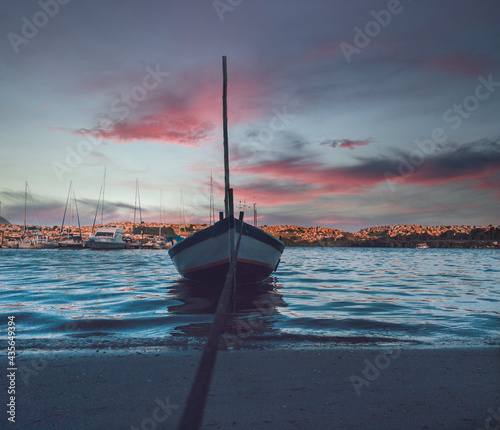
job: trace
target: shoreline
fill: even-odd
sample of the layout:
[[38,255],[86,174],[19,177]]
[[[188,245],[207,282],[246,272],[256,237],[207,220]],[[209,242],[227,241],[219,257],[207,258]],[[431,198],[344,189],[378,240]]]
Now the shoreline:
[[[354,232],[328,227],[309,227],[277,224],[279,225],[259,225],[260,229],[282,240],[286,247],[329,247],[337,248],[346,247],[353,248],[364,247],[408,249],[415,248],[419,244],[426,243],[431,249],[500,249],[500,226],[440,225],[435,226],[411,224],[393,225],[366,227]],[[125,235],[133,236],[133,240],[141,240],[145,237],[150,238],[163,232],[163,237],[174,236],[178,231],[181,236],[179,224],[169,223],[161,223],[161,232],[159,222],[148,222],[144,224],[144,235],[129,221],[100,224],[96,224],[96,228],[103,226],[122,225],[125,229]],[[0,224],[0,246],[10,241],[18,241],[22,236],[24,227],[18,224]],[[208,227],[208,224],[198,223],[186,225],[185,235],[189,235]],[[60,237],[59,227],[41,226],[42,232],[54,238]],[[88,238],[93,230],[90,225],[83,225],[81,231],[84,239]],[[36,226],[28,226],[32,229]]]
[[[405,348],[352,346],[340,347],[331,346],[314,348],[237,349],[219,351],[204,419],[204,429],[393,429],[482,429],[487,419],[500,407],[500,347]],[[146,351],[142,350],[57,351],[21,351],[17,357],[18,367],[18,411],[16,424],[8,423],[11,429],[93,429],[176,428],[201,354],[201,349]]]

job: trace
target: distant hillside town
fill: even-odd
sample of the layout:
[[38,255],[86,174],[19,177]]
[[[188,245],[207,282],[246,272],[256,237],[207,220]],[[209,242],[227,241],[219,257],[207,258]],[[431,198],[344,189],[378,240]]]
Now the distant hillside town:
[[[327,227],[304,227],[292,225],[285,225],[269,226],[265,225],[260,227],[264,231],[280,239],[289,247],[370,247],[415,248],[420,244],[424,243],[430,248],[500,248],[500,226],[465,226],[391,225],[364,228],[354,233]],[[124,227],[124,233],[136,240],[144,241],[153,236],[160,236],[167,237],[177,235],[184,237],[204,228],[208,224],[190,224],[182,225],[170,223],[144,223],[135,225],[129,221],[115,223],[99,224],[94,226],[94,232],[98,227],[115,225]],[[24,226],[5,223],[0,223],[0,243],[19,240],[25,235]],[[40,231],[50,238],[57,239],[60,234],[61,226],[43,227],[30,225],[26,227],[26,235],[33,231]],[[92,233],[92,226],[81,226],[82,236],[85,241]],[[73,227],[75,234],[78,227]]]

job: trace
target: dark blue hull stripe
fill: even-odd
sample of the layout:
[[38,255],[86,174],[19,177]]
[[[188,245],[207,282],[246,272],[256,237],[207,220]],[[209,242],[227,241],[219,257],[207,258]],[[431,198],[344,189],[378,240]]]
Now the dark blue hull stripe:
[[[236,280],[237,284],[248,284],[262,282],[268,278],[272,273],[274,268],[243,262],[238,262],[236,270]],[[188,279],[199,282],[224,283],[229,267],[229,262],[220,264],[197,270],[193,270],[181,273],[182,276]]]

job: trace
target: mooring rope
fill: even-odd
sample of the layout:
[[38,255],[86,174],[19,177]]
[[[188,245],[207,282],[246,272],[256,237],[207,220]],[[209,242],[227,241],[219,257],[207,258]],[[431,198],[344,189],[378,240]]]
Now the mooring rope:
[[201,425],[214,367],[220,338],[227,315],[228,307],[235,280],[236,264],[243,228],[242,224],[238,238],[236,247],[233,254],[225,281],[207,342],[203,351],[194,381],[190,391],[180,423],[179,430],[198,430]]

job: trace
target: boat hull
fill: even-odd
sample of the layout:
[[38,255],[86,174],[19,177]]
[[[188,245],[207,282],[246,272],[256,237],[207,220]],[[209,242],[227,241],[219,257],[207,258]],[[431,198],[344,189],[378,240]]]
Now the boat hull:
[[22,241],[18,244],[18,248],[21,249],[35,249],[35,247],[33,243],[32,242],[28,242]]
[[134,241],[132,242],[126,242],[126,244],[125,248],[128,249],[141,249],[142,247],[142,242]]
[[35,243],[34,246],[35,249],[53,249],[58,247],[58,246],[56,242],[38,242],[40,243]]
[[58,242],[58,247],[64,249],[83,249],[84,245],[84,243],[82,242],[64,242],[60,241],[62,242]]
[[282,253],[284,249],[284,245],[281,241],[257,228],[238,220],[234,220],[233,230],[227,218],[211,226],[186,238],[173,246],[168,251],[174,265],[180,274],[187,279],[202,282],[219,283],[225,281],[230,261],[230,251],[229,247],[231,230],[234,231],[235,243],[241,230],[242,232],[241,241],[237,259],[236,276],[236,282],[240,284],[255,283],[264,281],[276,270]]
[[115,250],[124,249],[126,244],[125,242],[119,243],[121,242],[110,242],[98,241],[90,240],[90,239],[85,242],[85,247],[95,250]]

